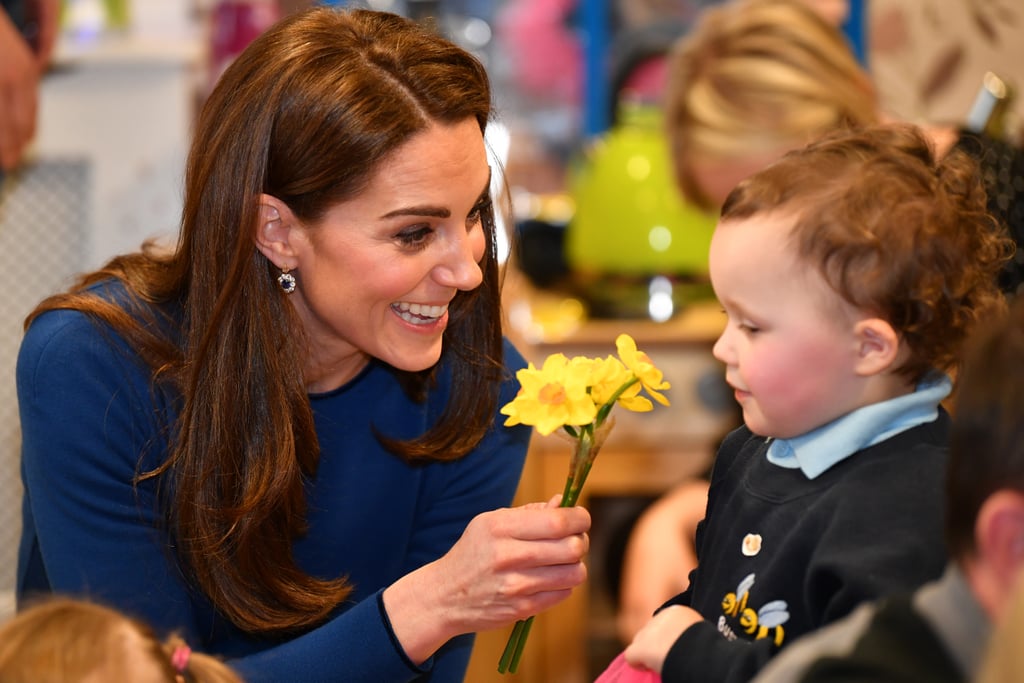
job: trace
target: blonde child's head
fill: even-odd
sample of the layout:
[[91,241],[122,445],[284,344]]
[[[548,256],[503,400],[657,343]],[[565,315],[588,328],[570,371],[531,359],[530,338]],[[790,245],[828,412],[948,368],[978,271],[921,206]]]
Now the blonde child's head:
[[84,601],[65,598],[55,598],[30,607],[0,627],[0,682],[14,683],[241,683],[241,679],[228,667],[215,658],[190,651],[183,641],[174,635],[161,643],[149,627],[107,607]]
[[1001,226],[985,210],[985,197],[974,161],[956,150],[939,160],[921,131],[908,123],[836,131],[787,155],[739,184],[727,198],[711,245],[711,280],[730,321],[714,349],[744,409],[744,418],[756,433],[787,438],[810,430],[857,408],[907,393],[934,371],[955,371],[963,342],[978,321],[1006,308],[996,277],[1013,247]]
[[671,56],[665,100],[667,134],[680,191],[691,201],[706,208],[716,209],[736,182],[792,149],[840,126],[871,124],[877,120],[875,99],[869,77],[861,67],[842,33],[799,0],[733,0],[706,10],[692,30],[680,39]]

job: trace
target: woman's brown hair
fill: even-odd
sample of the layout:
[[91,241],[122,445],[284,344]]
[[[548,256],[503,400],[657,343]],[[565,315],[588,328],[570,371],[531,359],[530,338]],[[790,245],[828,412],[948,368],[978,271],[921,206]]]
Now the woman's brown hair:
[[997,283],[997,274],[1015,249],[1003,226],[986,211],[986,198],[976,161],[956,149],[940,159],[921,130],[910,124],[882,124],[861,129],[834,131],[815,142],[786,154],[782,159],[740,183],[725,200],[720,220],[744,219],[762,213],[782,213],[795,219],[789,238],[803,262],[820,271],[833,290],[854,307],[875,314],[890,323],[909,350],[897,372],[915,382],[934,369],[953,371],[958,364],[964,341],[979,320],[1004,310],[1006,303]]
[[[123,336],[153,371],[155,385],[170,391],[181,409],[174,424],[168,426],[169,456],[159,468],[140,477],[170,475],[162,485],[169,526],[186,573],[224,616],[244,631],[285,633],[320,623],[352,590],[344,577],[313,578],[296,565],[291,544],[305,529],[304,479],[316,471],[319,450],[303,374],[305,347],[300,323],[276,282],[277,270],[253,245],[261,193],[281,198],[301,221],[313,223],[335,204],[358,195],[384,159],[433,122],[449,124],[473,118],[483,132],[491,115],[490,86],[483,65],[472,55],[418,24],[393,14],[316,8],[290,16],[254,41],[226,70],[201,111],[187,165],[182,222],[177,248],[168,255],[147,244],[141,252],[119,257],[82,279],[68,292],[43,301],[27,320],[51,309],[73,308],[93,316]],[[473,292],[460,292],[450,306],[442,356],[453,360],[451,400],[440,421],[419,438],[397,443],[386,438],[387,425],[377,425],[385,444],[407,460],[457,460],[476,445],[493,422],[501,370],[502,342],[493,207],[482,212],[488,246],[481,263],[484,283]],[[134,303],[127,310],[86,290],[109,277],[122,281]],[[432,374],[396,372],[410,393],[423,396]]]

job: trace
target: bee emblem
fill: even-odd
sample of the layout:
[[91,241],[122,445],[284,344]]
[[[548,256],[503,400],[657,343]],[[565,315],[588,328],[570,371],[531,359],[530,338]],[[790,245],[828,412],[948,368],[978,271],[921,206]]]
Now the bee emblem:
[[723,598],[722,607],[724,614],[731,616],[735,616],[742,612],[746,607],[749,591],[755,580],[755,574],[751,573],[746,576],[738,585],[735,593],[729,593]]
[[768,637],[770,632],[774,630],[774,642],[776,646],[780,646],[784,638],[784,630],[781,625],[790,619],[786,602],[782,600],[775,600],[765,604],[755,613],[753,609],[749,608],[744,609],[740,621],[741,626],[750,636],[755,634],[755,639],[762,639]]
[[750,590],[755,581],[755,573],[750,573],[741,580],[734,592],[727,593],[722,600],[722,608],[724,616],[739,617],[739,625],[745,632],[756,640],[771,637],[776,646],[780,646],[784,639],[784,630],[782,625],[789,620],[788,604],[783,600],[770,601],[757,610],[748,606]]

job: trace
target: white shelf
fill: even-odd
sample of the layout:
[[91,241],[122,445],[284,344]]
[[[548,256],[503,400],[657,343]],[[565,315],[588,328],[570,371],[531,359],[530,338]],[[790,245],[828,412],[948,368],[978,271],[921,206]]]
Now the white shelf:
[[73,40],[68,38],[62,38],[57,47],[54,58],[54,68],[74,66],[168,66],[173,67],[201,65],[205,57],[205,42],[200,35],[170,36],[140,36],[127,33],[110,33],[93,38]]

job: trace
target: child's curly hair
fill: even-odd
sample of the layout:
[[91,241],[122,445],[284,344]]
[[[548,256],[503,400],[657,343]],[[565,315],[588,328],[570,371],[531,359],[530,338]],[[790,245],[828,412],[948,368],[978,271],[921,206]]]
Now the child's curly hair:
[[965,338],[978,320],[1004,310],[1007,304],[997,285],[998,273],[1015,248],[1004,227],[986,211],[986,198],[976,162],[956,149],[940,159],[920,129],[901,122],[833,132],[801,149],[791,151],[774,164],[737,185],[722,207],[721,220],[745,218],[761,213],[780,212],[795,216],[791,236],[800,258],[818,268],[828,283],[844,300],[889,322],[910,351],[897,371],[915,382],[932,369],[954,370]]

